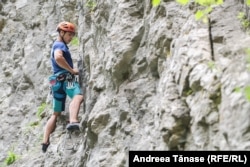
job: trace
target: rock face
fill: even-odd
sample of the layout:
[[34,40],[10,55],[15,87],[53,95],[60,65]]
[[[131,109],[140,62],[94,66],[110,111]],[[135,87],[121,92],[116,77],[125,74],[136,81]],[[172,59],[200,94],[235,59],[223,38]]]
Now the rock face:
[[[128,166],[128,150],[250,150],[250,116],[249,87],[250,83],[249,68],[249,55],[245,50],[249,48],[250,38],[238,17],[239,12],[249,13],[249,9],[240,2],[233,0],[228,0],[222,5],[212,10],[210,24],[194,20],[194,12],[197,7],[192,3],[186,7],[178,5],[175,1],[163,0],[160,6],[152,8],[150,0],[129,1],[125,0],[88,0],[37,1],[33,0],[1,1],[0,3],[0,58],[1,62],[0,71],[0,116],[1,120],[0,133],[0,166],[4,163],[9,152],[16,154],[18,159],[9,166],[18,167],[40,166],[53,167],[57,166],[78,167],[85,166],[89,167]],[[79,58],[84,60],[83,64],[85,71],[83,86],[85,90],[85,102],[80,113],[82,127],[82,132],[78,137],[74,136],[70,140],[65,132],[65,127],[67,116],[67,110],[62,116],[55,131],[51,137],[51,145],[45,155],[41,151],[41,145],[44,126],[52,111],[50,101],[48,97],[48,77],[51,73],[50,60],[50,48],[56,37],[55,27],[62,20],[71,21],[78,26],[78,45],[70,44],[70,48],[76,63]],[[68,150],[65,145],[70,145]]]

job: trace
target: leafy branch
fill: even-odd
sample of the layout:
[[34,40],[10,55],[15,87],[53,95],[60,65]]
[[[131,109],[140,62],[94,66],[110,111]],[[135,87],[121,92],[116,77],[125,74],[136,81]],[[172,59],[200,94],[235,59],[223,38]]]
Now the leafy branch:
[[[213,8],[219,5],[221,5],[225,2],[222,0],[195,0],[195,3],[199,5],[204,9],[201,10],[197,10],[197,13],[196,11],[195,16],[196,20],[201,20],[201,18],[204,22],[208,22],[209,17],[208,19],[210,13],[212,12]],[[189,0],[177,0],[175,1],[182,5],[186,5],[191,1]]]
[[250,5],[250,0],[246,0],[246,3],[249,7]]
[[159,5],[160,5],[161,1],[162,0],[152,0],[151,3],[152,1],[152,6],[155,7]]

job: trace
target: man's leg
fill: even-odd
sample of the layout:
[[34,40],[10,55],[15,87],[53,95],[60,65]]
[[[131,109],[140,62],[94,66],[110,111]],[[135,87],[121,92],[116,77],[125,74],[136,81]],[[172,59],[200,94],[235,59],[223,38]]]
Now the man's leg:
[[53,114],[47,122],[45,129],[43,141],[44,144],[49,144],[49,142],[50,134],[55,130],[56,126],[57,117],[60,115],[60,112],[54,112]]
[[80,108],[80,106],[83,101],[83,95],[75,95],[72,100],[69,107],[70,117],[70,123],[80,122],[78,120],[78,115]]
[[[64,111],[65,108],[66,94],[64,91],[63,86],[64,86],[62,82],[55,81],[57,82],[51,86],[52,93],[53,97],[53,113],[47,122],[46,127],[45,125],[44,139],[43,137],[42,151],[45,153],[50,143],[50,137],[51,133],[55,130],[56,126],[56,124],[58,116],[60,116],[61,112]],[[54,77],[53,77],[54,79],[56,78]]]

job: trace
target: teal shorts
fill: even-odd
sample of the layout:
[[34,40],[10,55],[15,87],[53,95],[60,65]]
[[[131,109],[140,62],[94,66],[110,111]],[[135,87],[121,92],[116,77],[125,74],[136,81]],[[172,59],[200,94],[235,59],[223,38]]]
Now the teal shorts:
[[72,99],[75,95],[82,95],[83,93],[80,88],[80,87],[79,83],[74,80],[72,82],[66,81],[68,80],[58,81],[57,79],[57,75],[53,75],[49,77],[49,81],[51,86],[51,90],[53,97],[53,108],[54,112],[61,112],[65,110],[65,104],[67,95],[68,96]]

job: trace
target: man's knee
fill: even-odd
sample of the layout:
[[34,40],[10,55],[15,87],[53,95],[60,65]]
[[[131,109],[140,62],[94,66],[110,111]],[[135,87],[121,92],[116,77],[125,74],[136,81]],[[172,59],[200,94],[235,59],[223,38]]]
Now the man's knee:
[[57,117],[60,116],[61,112],[53,112],[53,116]]
[[79,102],[77,103],[82,103],[84,99],[83,95],[75,95],[75,98],[74,96],[73,100]]

